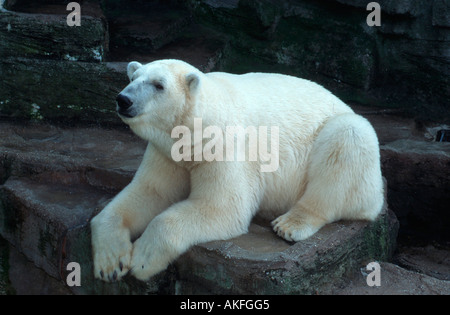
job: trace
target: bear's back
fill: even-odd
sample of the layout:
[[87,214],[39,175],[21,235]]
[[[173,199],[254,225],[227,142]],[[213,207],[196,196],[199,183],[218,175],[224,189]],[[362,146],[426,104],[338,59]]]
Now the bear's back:
[[212,81],[216,91],[222,92],[225,99],[230,100],[225,106],[241,114],[245,124],[254,123],[260,125],[278,123],[283,124],[293,120],[297,122],[315,122],[321,124],[321,122],[332,116],[353,111],[347,105],[329,91],[317,83],[304,79],[282,74],[270,73],[250,73],[238,75],[222,72],[213,72],[205,75]]

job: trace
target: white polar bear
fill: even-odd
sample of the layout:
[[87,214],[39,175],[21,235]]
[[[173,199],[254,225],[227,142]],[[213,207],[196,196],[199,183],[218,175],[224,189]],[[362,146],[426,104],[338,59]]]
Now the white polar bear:
[[[117,97],[119,117],[139,136],[149,142],[142,162],[132,182],[121,192],[91,222],[95,276],[106,281],[118,280],[129,271],[138,279],[145,280],[166,268],[168,264],[193,245],[208,241],[229,239],[247,232],[251,220],[257,212],[271,221],[275,232],[288,241],[298,241],[308,238],[326,224],[342,219],[374,220],[380,212],[383,204],[383,190],[378,140],[375,131],[367,120],[356,114],[345,104],[324,88],[312,82],[287,75],[255,73],[236,75],[225,73],[203,73],[187,63],[177,60],[162,60],[143,65],[132,61],[128,66],[128,75],[131,82]],[[278,156],[279,164],[276,172],[261,172],[261,160],[244,162],[192,160],[175,162],[170,152],[178,140],[171,137],[173,129],[178,126],[185,126],[192,130],[195,118],[202,118],[203,127],[218,126],[224,133],[227,126],[279,126]]]

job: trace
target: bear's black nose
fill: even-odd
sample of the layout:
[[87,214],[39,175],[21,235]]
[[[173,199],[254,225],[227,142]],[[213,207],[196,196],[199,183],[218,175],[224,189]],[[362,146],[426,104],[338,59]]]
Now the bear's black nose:
[[132,106],[133,104],[133,102],[126,96],[122,94],[119,94],[116,99],[118,105],[120,109],[125,110]]

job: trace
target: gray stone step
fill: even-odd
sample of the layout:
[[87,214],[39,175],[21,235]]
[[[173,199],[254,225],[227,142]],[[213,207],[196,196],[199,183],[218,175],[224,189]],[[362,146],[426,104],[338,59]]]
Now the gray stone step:
[[81,294],[168,293],[176,294],[221,293],[240,294],[275,294],[320,293],[325,285],[337,280],[367,261],[386,260],[392,255],[396,240],[397,224],[395,216],[385,207],[383,213],[376,222],[339,222],[328,225],[308,240],[296,243],[288,243],[276,236],[268,224],[256,218],[250,227],[249,233],[228,241],[218,241],[201,244],[191,249],[171,265],[167,270],[144,284],[129,276],[117,284],[107,284],[93,279],[89,220],[130,178],[139,163],[144,147],[143,142],[127,133],[90,128],[66,129],[39,125],[24,127],[3,123],[0,127],[1,177],[4,182],[0,189],[0,234],[37,266],[56,279],[64,286],[68,272],[65,268],[69,262],[77,262],[81,265],[82,286],[70,288],[73,293]]
[[67,256],[66,250],[67,242],[66,236],[69,230],[81,227],[87,226],[90,219],[111,196],[92,187],[85,187],[79,184],[66,185],[55,183],[51,184],[33,181],[29,179],[10,177],[1,188],[0,193],[2,197],[2,209],[0,217],[2,222],[1,235],[38,266],[43,269],[51,276],[58,278],[62,270],[63,258]]
[[41,10],[31,7],[30,13],[7,11],[0,11],[0,55],[2,58],[11,56],[29,58],[97,62],[104,61],[106,53],[108,49],[108,42],[107,25],[100,13],[94,13],[95,6],[90,12],[87,8],[81,16],[82,27],[71,27],[67,25],[67,16],[70,12],[65,10],[65,6],[57,6],[59,10],[55,11],[50,9],[46,10]]
[[[145,63],[160,59],[180,59],[188,62],[205,72],[213,71],[219,63],[227,46],[227,41],[208,29],[191,24],[190,14],[185,10],[152,1],[148,4],[147,11],[134,11],[130,21],[116,24],[121,19],[112,13],[110,30],[98,4],[86,1],[82,3],[82,27],[69,27],[66,23],[65,5],[31,4],[19,3],[11,7],[22,12],[0,11],[0,85],[7,87],[0,90],[0,117],[14,118],[72,124],[76,122],[114,125],[121,123],[115,112],[115,96],[129,83],[126,73],[126,64],[134,60]],[[108,53],[110,36],[112,41],[110,54]],[[139,18],[132,20],[137,13]]]
[[116,193],[129,183],[135,171],[139,165],[147,144],[127,130],[109,130],[97,128],[59,128],[51,125],[29,124],[22,125],[4,122],[0,122],[0,184],[4,183],[8,177],[25,177],[38,181],[63,184],[82,183],[112,193]]
[[171,286],[176,290],[168,293],[187,294],[292,294],[321,292],[323,286],[339,279],[352,269],[358,269],[364,262],[390,259],[395,241],[395,216],[385,211],[377,222],[370,224],[363,222],[339,222],[328,225],[307,241],[291,244],[280,239],[274,234],[269,226],[255,222],[251,226],[248,234],[228,241],[218,241],[199,245],[190,250],[173,264],[174,271],[168,271],[147,284],[137,285],[133,279],[127,277],[117,292],[117,285],[106,284],[93,279],[90,237],[89,220],[107,201],[112,196],[87,187],[73,185],[61,185],[37,183],[27,179],[10,178],[0,189],[2,203],[0,219],[3,223],[0,234],[37,266],[53,277],[64,281],[69,273],[66,269],[68,262],[77,262],[81,265],[82,275],[82,288],[73,288],[74,293],[135,293],[142,294],[147,292],[162,293],[164,283],[178,275]]
[[429,142],[412,139],[400,139],[382,146],[382,158],[383,172],[388,179],[389,195],[389,201],[392,208],[402,222],[402,233],[403,241],[414,243],[418,239],[426,242],[433,240],[449,244],[450,236],[450,217],[448,213],[450,201],[450,143]]
[[405,117],[401,112],[389,110],[353,106],[354,110],[368,119],[372,124],[377,132],[380,144],[382,168],[382,172],[388,183],[388,202],[390,209],[394,211],[401,224],[399,236],[401,242],[406,242],[410,245],[417,246],[419,241],[423,245],[431,241],[435,241],[447,245],[450,238],[450,216],[447,215],[450,202],[450,143],[436,141],[439,130],[448,129],[448,125],[436,123],[421,123],[414,119]]
[[443,246],[429,244],[423,247],[417,246],[405,247],[407,246],[399,246],[398,253],[395,257],[395,263],[407,269],[427,275],[440,280],[444,280],[448,281],[450,291],[450,251]]
[[114,62],[96,63],[24,58],[20,57],[10,57],[0,58],[0,85],[5,86],[0,92],[0,117],[38,121],[56,122],[71,125],[75,123],[106,125],[123,125],[116,113],[115,97],[129,82],[126,72],[127,63],[123,60],[134,61],[140,61],[144,63],[159,59],[173,58],[185,60],[204,71],[212,71],[220,60],[225,45],[221,42],[209,42],[207,46],[199,46],[195,44],[203,39],[187,38],[175,44],[165,47],[160,51],[154,54],[140,55],[127,52],[120,56],[121,62]]
[[440,280],[430,276],[405,269],[391,263],[383,262],[380,265],[380,286],[369,287],[366,281],[368,272],[363,269],[348,279],[345,279],[346,283],[339,286],[333,286],[327,294],[340,295],[450,295],[450,281]]
[[[89,221],[107,202],[113,195],[98,190],[94,188],[78,184],[65,185],[61,184],[36,182],[28,179],[11,177],[0,189],[1,202],[0,211],[0,235],[37,267],[60,283],[60,289],[65,288],[76,294],[142,294],[147,292],[146,284],[134,285],[137,281],[125,281],[119,284],[107,284],[98,280],[94,280],[92,262]],[[81,287],[68,287],[65,281],[71,270],[67,271],[67,266],[71,261],[80,264]],[[28,281],[27,275],[21,275],[22,280],[11,279],[12,284]],[[10,273],[10,278],[15,276]],[[30,273],[30,277],[34,274]]]
[[116,70],[117,68],[109,67],[109,63],[96,63],[24,58],[18,57],[6,57],[0,59],[0,85],[6,86],[0,90],[0,117],[26,119],[38,121],[42,120],[58,122],[72,125],[76,123],[122,124],[115,111],[115,97],[129,82],[125,72]]
[[183,294],[317,294],[324,293],[327,286],[372,261],[389,260],[395,246],[398,221],[395,216],[386,206],[376,222],[338,222],[327,225],[309,239],[295,243],[288,243],[278,238],[273,232],[268,223],[255,222],[250,226],[249,233],[229,241],[218,241],[196,246],[175,262],[179,277],[176,293]]

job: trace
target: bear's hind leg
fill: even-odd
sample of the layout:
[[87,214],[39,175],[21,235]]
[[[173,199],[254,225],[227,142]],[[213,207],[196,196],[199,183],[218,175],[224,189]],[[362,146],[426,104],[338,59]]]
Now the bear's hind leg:
[[286,214],[282,215],[273,221],[272,224],[276,233],[281,237],[289,241],[300,241],[308,238],[314,234],[329,221],[317,214],[309,208],[297,203],[294,207],[289,210]]
[[383,189],[378,140],[375,132],[369,122],[360,116],[352,113],[340,115],[332,118],[325,124],[319,133],[309,156],[307,170],[307,184],[305,192],[295,206],[272,222],[275,232],[280,236],[290,241],[298,241],[310,237],[326,224],[343,219],[358,219],[371,220],[375,219],[381,210],[383,202]]

